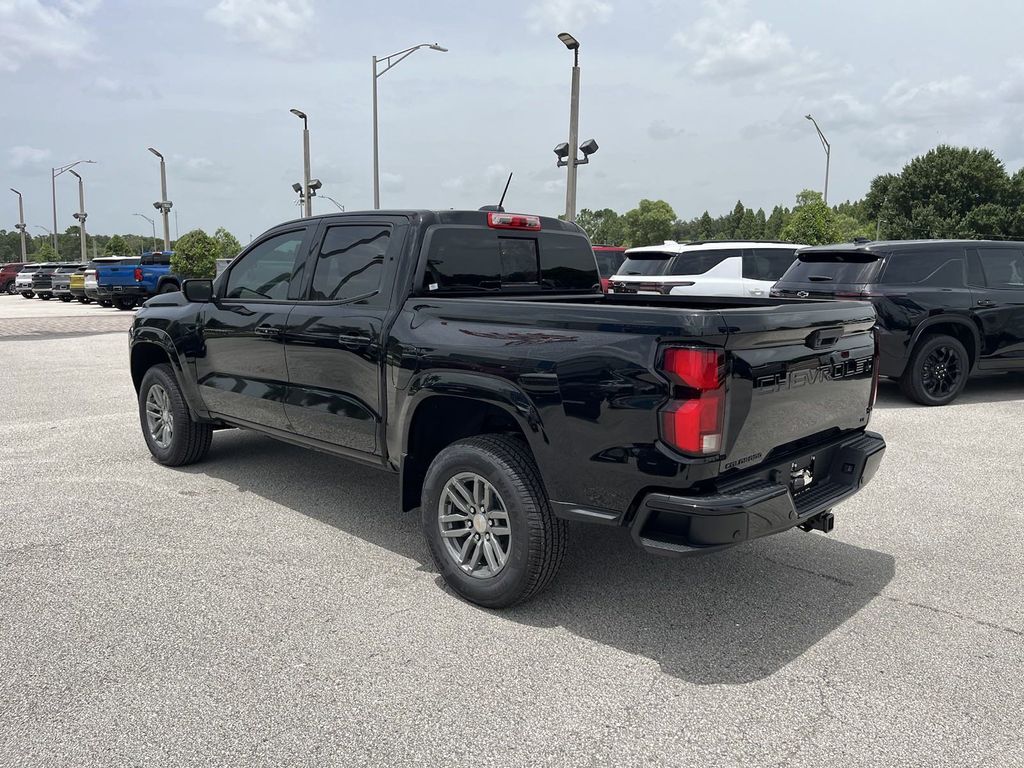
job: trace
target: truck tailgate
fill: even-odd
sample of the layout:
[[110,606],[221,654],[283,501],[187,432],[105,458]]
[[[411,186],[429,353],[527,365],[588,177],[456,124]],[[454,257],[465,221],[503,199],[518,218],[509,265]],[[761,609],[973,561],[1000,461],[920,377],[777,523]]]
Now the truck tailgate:
[[137,265],[131,265],[103,266],[97,268],[97,281],[99,285],[106,286],[116,286],[135,285],[135,270]]
[[724,453],[720,468],[722,473],[753,466],[828,435],[866,426],[870,415],[874,368],[874,310],[869,302],[793,302],[769,307],[722,309],[721,316],[728,334],[726,346],[730,362]]

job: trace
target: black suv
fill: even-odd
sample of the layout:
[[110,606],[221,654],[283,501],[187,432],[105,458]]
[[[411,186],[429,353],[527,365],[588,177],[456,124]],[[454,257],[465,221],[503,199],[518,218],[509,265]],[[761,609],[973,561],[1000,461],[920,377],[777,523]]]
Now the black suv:
[[1024,370],[1024,242],[926,240],[922,241],[882,241],[801,248],[796,261],[772,289],[772,296],[804,298],[851,298],[871,300],[876,310],[880,374],[898,380],[906,397],[923,405],[946,405],[960,394],[971,371],[1003,371]]

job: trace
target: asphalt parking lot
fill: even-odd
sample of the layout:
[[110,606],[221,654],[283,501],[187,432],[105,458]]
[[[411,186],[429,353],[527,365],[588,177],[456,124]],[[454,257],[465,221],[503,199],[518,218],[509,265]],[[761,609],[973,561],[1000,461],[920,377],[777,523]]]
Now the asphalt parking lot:
[[1024,438],[1024,377],[976,380],[956,404],[934,410],[911,405],[884,383],[873,425],[889,442],[889,452],[873,484],[836,510],[836,531],[829,536],[792,532],[699,558],[666,561],[638,552],[623,531],[575,527],[569,556],[551,590],[521,607],[498,613],[468,605],[442,589],[413,516],[400,513],[394,477],[242,431],[218,431],[207,462],[177,471],[152,462],[143,442],[126,361],[128,312],[0,296],[2,511],[0,515],[0,765],[365,765],[624,766],[1023,765],[1020,713],[1024,711],[1024,546],[1021,542]]

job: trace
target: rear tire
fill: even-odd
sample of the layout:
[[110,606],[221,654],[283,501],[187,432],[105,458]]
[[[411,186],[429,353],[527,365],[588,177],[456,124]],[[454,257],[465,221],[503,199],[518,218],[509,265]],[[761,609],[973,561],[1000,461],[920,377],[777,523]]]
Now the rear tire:
[[195,463],[205,457],[211,445],[213,430],[212,425],[193,420],[172,369],[166,363],[150,367],[143,378],[139,393],[139,410],[141,427],[149,450],[158,462],[167,466],[182,466]]
[[62,294],[59,298],[61,302],[67,303],[71,302],[72,298],[71,296],[63,295]]
[[114,305],[118,310],[125,311],[133,309],[137,303],[134,298],[125,299],[125,298],[114,299]]
[[34,297],[34,293],[31,291],[23,291],[21,294],[23,298],[28,299],[30,299]]
[[951,402],[964,390],[972,363],[965,347],[958,339],[948,335],[936,334],[923,338],[914,349],[905,371],[899,381],[901,389],[910,400],[926,406],[941,406]]
[[[441,450],[427,470],[422,493],[422,525],[434,562],[448,586],[465,599],[488,608],[503,608],[522,602],[542,591],[552,581],[565,555],[568,534],[565,522],[553,515],[537,466],[522,440],[503,435],[484,435],[461,440]],[[458,494],[458,485],[470,491],[470,497]],[[474,514],[463,514],[462,507],[472,510]],[[495,546],[497,538],[504,542]]]
[[38,297],[39,298],[44,301],[49,301],[52,297],[51,295],[47,294],[39,294]]
[[99,300],[98,302],[102,307],[106,308],[110,308],[112,305],[111,301],[107,300]]
[[3,287],[3,291],[10,295],[16,294],[17,292],[14,281],[8,281]]

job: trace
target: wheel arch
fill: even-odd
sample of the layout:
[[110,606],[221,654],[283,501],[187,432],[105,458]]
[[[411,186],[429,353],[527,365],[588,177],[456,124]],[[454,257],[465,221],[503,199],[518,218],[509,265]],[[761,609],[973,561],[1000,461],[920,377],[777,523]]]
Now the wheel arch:
[[929,318],[921,323],[915,331],[909,346],[908,358],[913,355],[919,344],[927,337],[940,334],[952,336],[962,343],[967,350],[969,356],[971,370],[975,367],[982,352],[981,334],[976,325],[967,319],[955,316],[939,314]]
[[182,392],[186,403],[194,418],[198,420],[208,420],[210,416],[202,401],[192,378],[169,336],[163,330],[152,328],[141,328],[134,332],[130,350],[130,368],[133,385],[137,394],[140,390],[143,379],[147,371],[155,365],[164,364],[169,365]]
[[406,408],[402,434],[400,473],[403,511],[419,506],[423,482],[428,467],[441,450],[460,439],[485,434],[509,434],[521,438],[532,458],[536,461],[535,443],[545,439],[538,412],[526,394],[506,380],[470,374],[458,374],[443,382],[425,378],[425,386],[411,396]]

